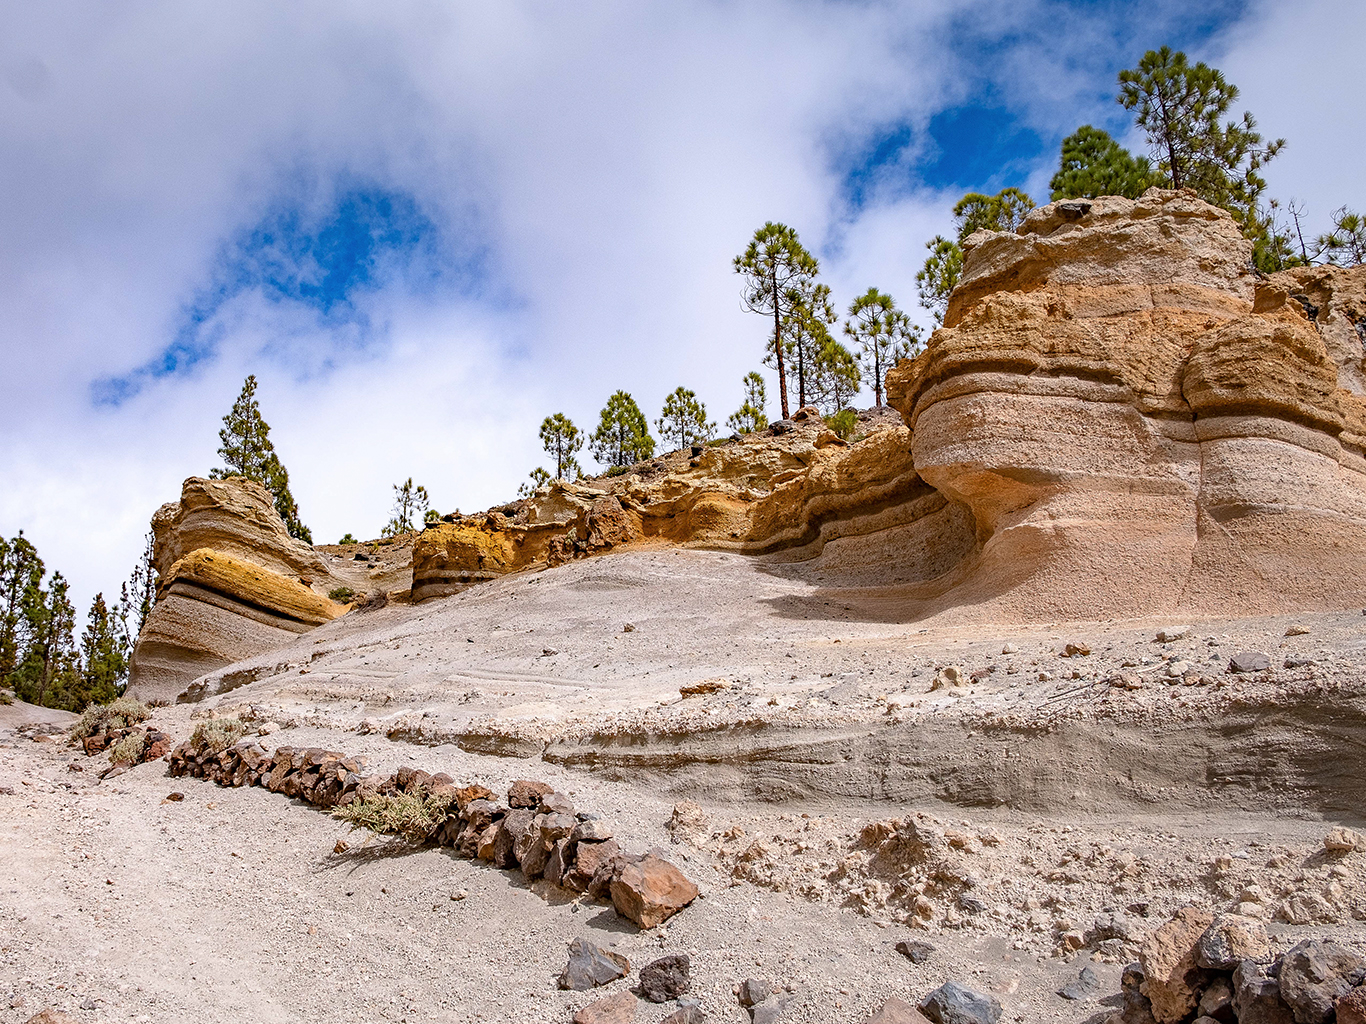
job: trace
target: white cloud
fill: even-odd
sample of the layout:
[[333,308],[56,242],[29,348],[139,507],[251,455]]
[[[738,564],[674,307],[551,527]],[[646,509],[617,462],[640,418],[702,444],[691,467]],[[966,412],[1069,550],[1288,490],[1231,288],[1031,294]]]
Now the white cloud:
[[[81,3],[9,6],[0,53],[0,315],[0,533],[23,528],[83,596],[115,588],[136,556],[150,512],[178,495],[180,479],[214,466],[219,422],[248,371],[261,378],[260,398],[305,518],[321,541],[376,532],[387,516],[389,485],[412,474],[443,508],[476,509],[510,497],[540,456],[535,433],[542,416],[561,409],[589,430],[606,395],[629,389],[652,420],[675,385],[695,388],[718,423],[740,402],[740,377],[761,363],[764,323],[741,310],[730,260],[765,219],[783,219],[819,250],[839,306],[873,283],[914,309],[914,278],[926,238],[947,226],[947,198],[932,191],[885,187],[854,211],[842,199],[840,161],[890,125],[924,126],[935,112],[990,88],[1029,122],[1046,126],[1111,87],[1095,80],[1106,52],[1143,30],[1087,18],[1051,0],[938,0],[932,3],[754,2],[595,3],[219,4],[163,1],[121,6]],[[226,244],[285,197],[349,176],[414,198],[452,244],[484,252],[481,287],[432,294],[399,285],[358,301],[382,332],[363,352],[342,353],[329,372],[306,372],[261,353],[288,332],[290,346],[329,348],[327,327],[247,293],[235,305],[216,359],[152,385],[116,410],[91,405],[90,382],[130,371],[165,350]],[[1316,67],[1321,27],[1275,23],[1303,67]],[[1280,107],[1254,99],[1258,74],[1232,76],[1271,132]],[[986,59],[961,43],[978,35],[1005,39]],[[1257,53],[1268,27],[1233,45],[1231,55]],[[1268,90],[1286,76],[1262,74]]]

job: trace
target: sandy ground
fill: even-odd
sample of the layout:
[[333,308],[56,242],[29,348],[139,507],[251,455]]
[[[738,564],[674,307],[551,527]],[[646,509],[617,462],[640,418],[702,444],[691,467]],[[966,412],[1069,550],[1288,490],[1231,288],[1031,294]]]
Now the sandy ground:
[[[1064,623],[1021,629],[895,622],[884,595],[714,552],[633,552],[497,582],[445,600],[345,617],[283,650],[203,679],[201,702],[158,709],[154,724],[183,739],[199,715],[241,713],[273,730],[266,743],[322,746],[367,756],[377,772],[408,763],[502,791],[513,778],[544,778],[608,821],[633,849],[659,845],[702,888],[702,898],[662,928],[642,934],[612,911],[445,852],[360,837],[320,812],[274,794],[168,777],[156,762],[99,783],[103,761],[19,731],[17,717],[1,718],[0,848],[0,1021],[19,1021],[52,1004],[83,1020],[564,1021],[595,996],[556,990],[567,942],[581,935],[625,954],[637,968],[662,953],[690,953],[696,994],[714,1021],[747,1021],[731,990],[744,977],[768,977],[793,988],[786,1022],[864,1022],[889,994],[915,1000],[949,977],[998,994],[1009,1022],[1100,1021],[1116,1003],[1119,973],[1139,938],[1185,901],[1263,915],[1279,949],[1312,934],[1366,945],[1366,854],[1326,855],[1322,838],[1334,823],[1362,827],[1362,612],[1201,623]],[[1230,655],[1251,648],[1271,654],[1276,670],[1243,676],[1226,671]],[[1100,991],[1077,1003],[1056,994],[1086,964],[1100,975]],[[919,967],[894,950],[903,939],[929,940],[937,952]],[[1095,919],[1120,914],[1129,938],[1104,945]],[[696,801],[701,817],[671,833],[668,823],[680,800]],[[917,841],[888,840],[884,821],[911,822]],[[639,1020],[659,1021],[675,1008],[640,1003]],[[1159,644],[1157,629],[1193,626],[1185,639]],[[727,684],[685,699],[679,688],[709,681]],[[962,685],[942,682],[945,666],[962,667]],[[1092,654],[1062,657],[1066,643],[1090,647]]]

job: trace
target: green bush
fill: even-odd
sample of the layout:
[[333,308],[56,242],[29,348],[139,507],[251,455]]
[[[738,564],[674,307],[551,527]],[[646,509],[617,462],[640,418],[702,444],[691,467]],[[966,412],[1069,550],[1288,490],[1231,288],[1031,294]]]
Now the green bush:
[[112,765],[124,765],[133,766],[141,763],[143,753],[145,745],[145,733],[141,730],[135,730],[118,741],[109,751],[109,758]]
[[247,733],[247,726],[237,718],[223,718],[203,721],[196,725],[190,740],[191,747],[198,753],[216,754],[237,743]]
[[72,727],[70,734],[73,739],[80,740],[92,735],[116,729],[130,728],[148,719],[152,710],[145,704],[135,698],[121,697],[106,705],[90,705]]
[[605,476],[612,477],[623,475],[631,471],[631,466],[613,466],[607,470]]
[[353,544],[358,543],[356,539],[349,531],[338,542],[338,544]]
[[843,440],[850,440],[858,424],[857,413],[852,409],[845,409],[825,418],[826,425]]
[[451,798],[431,795],[424,790],[417,793],[387,796],[378,795],[356,800],[333,811],[332,816],[349,824],[353,830],[363,828],[381,834],[398,835],[415,843],[429,840],[449,814]]
[[355,593],[351,587],[347,586],[339,586],[328,592],[328,596],[331,601],[342,603],[347,603],[354,599]]
[[0,705],[9,705],[13,703],[14,697],[12,692],[4,690],[0,690]]

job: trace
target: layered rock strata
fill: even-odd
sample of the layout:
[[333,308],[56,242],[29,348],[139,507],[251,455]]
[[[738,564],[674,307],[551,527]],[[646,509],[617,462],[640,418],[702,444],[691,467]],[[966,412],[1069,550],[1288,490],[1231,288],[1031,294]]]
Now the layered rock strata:
[[[911,427],[915,471],[946,498],[970,510],[978,545],[931,607],[971,606],[975,616],[1010,619],[1129,617],[1173,612],[1233,614],[1352,606],[1366,597],[1366,404],[1355,382],[1360,376],[1359,308],[1340,297],[1357,295],[1366,270],[1310,271],[1289,280],[1260,280],[1250,267],[1250,249],[1230,215],[1183,192],[1151,190],[1138,200],[1115,198],[1055,203],[1031,212],[1017,234],[980,232],[968,238],[962,282],[951,298],[944,324],[921,355],[888,373],[888,398]],[[1317,328],[1302,297],[1309,290],[1320,296]]]
[[975,542],[962,507],[953,507],[918,477],[911,461],[909,431],[895,420],[870,414],[853,443],[846,443],[825,427],[815,409],[803,409],[770,429],[641,463],[625,475],[578,484],[556,480],[525,500],[480,515],[462,517],[427,528],[414,547],[413,596],[416,601],[441,596],[511,572],[554,565],[635,542],[663,542],[794,560],[820,557],[832,564],[848,564],[850,542],[862,547],[853,561],[887,568],[889,578],[930,579],[950,568]]
[[289,536],[265,487],[240,477],[219,480],[187,478],[179,502],[166,504],[153,516],[153,565],[158,575],[157,600],[141,632],[132,659],[129,693],[144,699],[172,700],[198,675],[276,647],[344,612],[345,606],[326,597],[331,590],[363,581],[354,578],[364,569],[351,569],[344,560],[328,559],[308,545]]

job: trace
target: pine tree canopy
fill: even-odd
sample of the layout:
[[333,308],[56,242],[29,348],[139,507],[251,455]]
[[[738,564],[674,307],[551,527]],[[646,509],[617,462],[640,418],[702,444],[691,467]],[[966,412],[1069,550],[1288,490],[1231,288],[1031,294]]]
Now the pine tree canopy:
[[574,479],[582,472],[574,456],[583,447],[585,440],[580,430],[562,413],[557,413],[543,420],[540,430],[540,436],[545,452],[555,463],[554,479]]
[[794,289],[800,291],[819,271],[818,261],[802,245],[795,230],[781,223],[767,222],[755,234],[744,253],[733,258],[734,271],[743,277],[742,302],[747,310],[773,318],[773,330],[769,340],[769,352],[777,371],[782,414],[785,419],[789,414],[783,323],[785,311],[789,310],[790,295]]
[[595,459],[601,464],[611,467],[625,467],[653,456],[655,443],[649,432],[648,421],[631,396],[623,391],[616,391],[601,412],[599,426],[589,438],[588,445]]
[[242,476],[266,486],[273,494],[275,506],[290,535],[311,544],[312,533],[300,520],[297,504],[290,493],[288,473],[279,459],[269,438],[270,428],[261,415],[256,397],[257,381],[253,374],[246,378],[242,390],[229,413],[225,415],[219,434],[222,445],[218,451],[226,466],[211,470],[211,477],[219,479],[231,476]]
[[871,286],[865,293],[854,300],[849,309],[849,316],[844,325],[844,331],[860,348],[858,359],[863,374],[872,381],[877,407],[882,405],[884,377],[887,369],[912,353],[912,346],[919,343],[920,331],[897,306],[891,296]]
[[1094,198],[1111,195],[1136,199],[1159,180],[1146,158],[1134,156],[1104,131],[1085,124],[1062,141],[1060,168],[1050,181],[1051,201],[1075,198]]
[[705,405],[699,401],[693,391],[680,386],[666,398],[660,419],[655,424],[665,445],[673,445],[676,450],[702,444],[713,436],[716,424],[707,422]]
[[744,399],[739,409],[728,418],[727,425],[734,433],[742,434],[754,432],[764,429],[769,425],[766,415],[766,391],[764,379],[757,371],[750,371],[743,379]]

